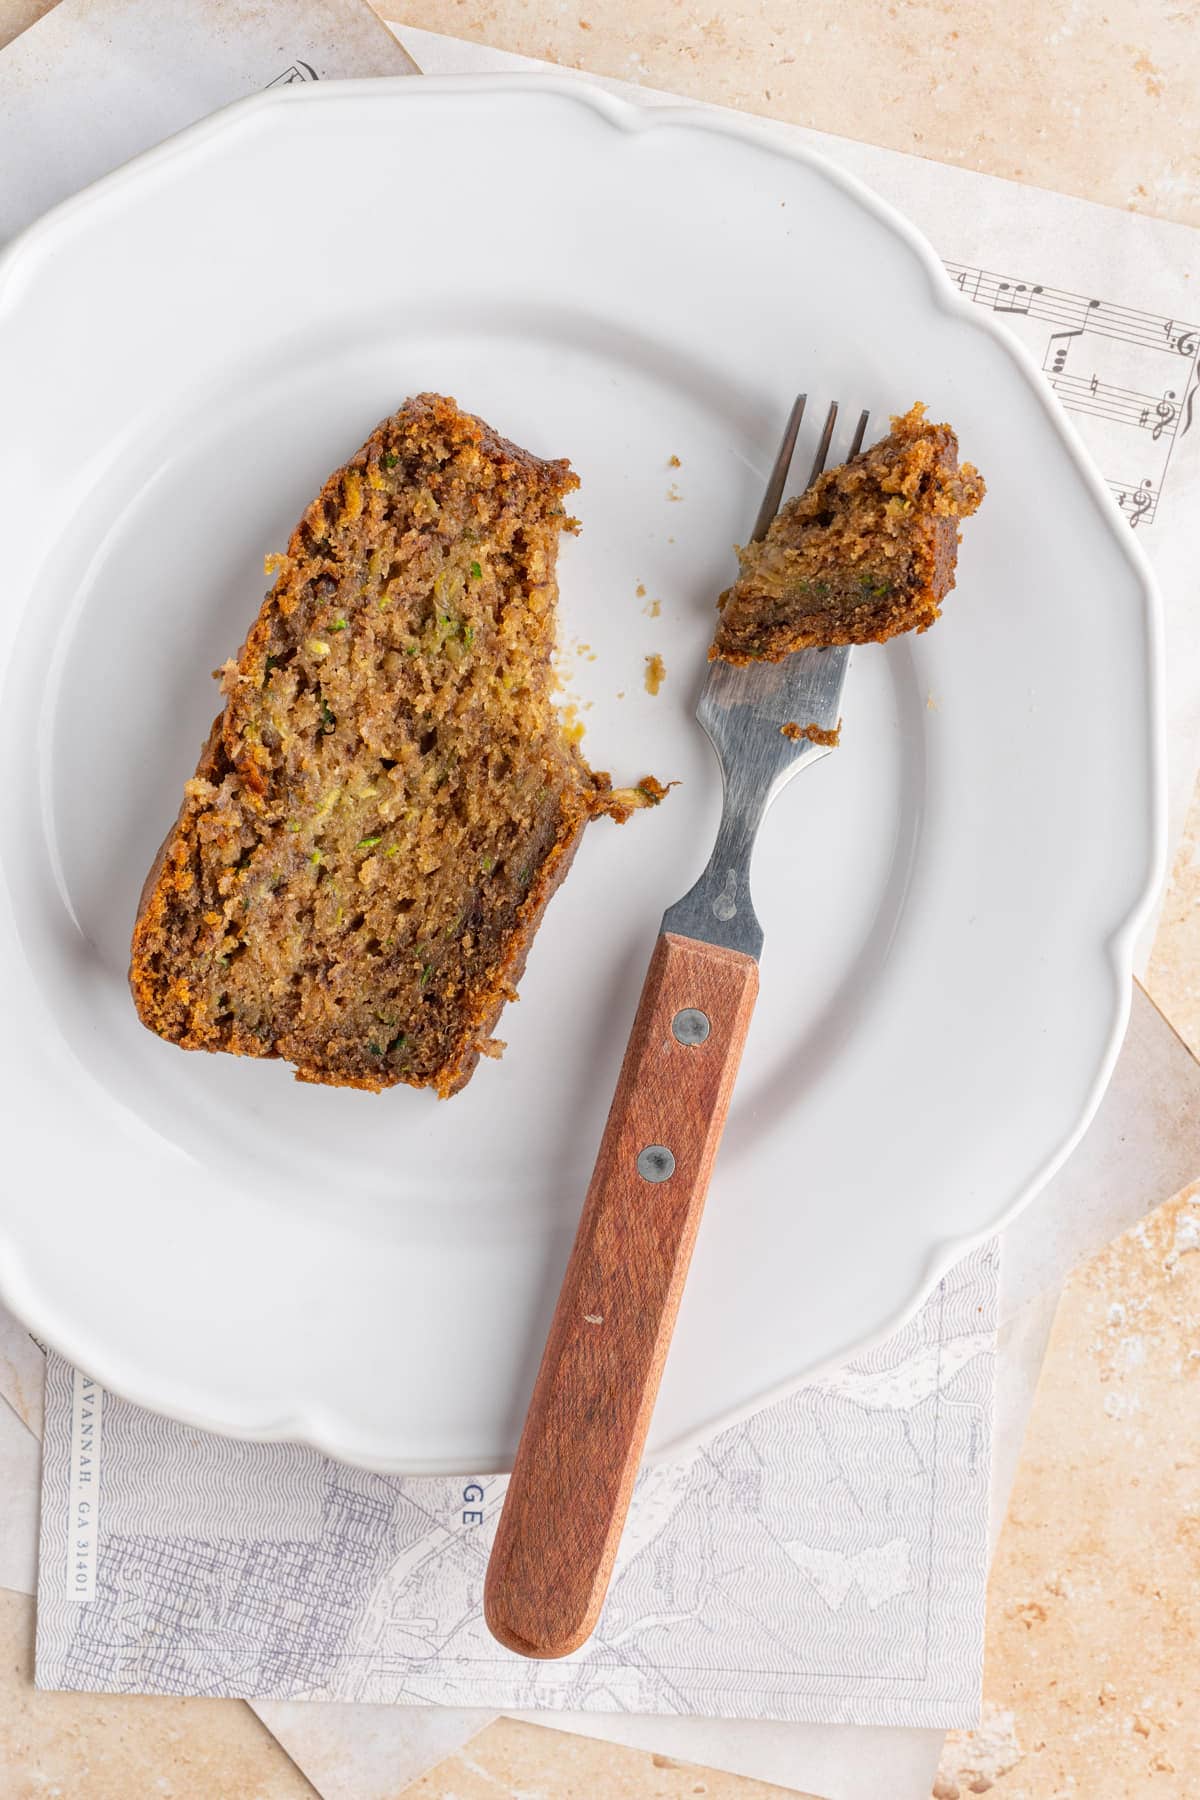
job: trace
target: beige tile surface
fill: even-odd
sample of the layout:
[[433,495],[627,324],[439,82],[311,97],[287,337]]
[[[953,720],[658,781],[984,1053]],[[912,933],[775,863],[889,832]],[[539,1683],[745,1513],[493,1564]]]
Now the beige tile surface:
[[1194,1800],[1200,1789],[1200,1393],[1200,1189],[1198,1182],[1117,1240],[1072,1277],[1061,1300],[993,1570],[989,1598],[985,1730],[951,1737],[935,1796],[943,1800],[987,1792],[996,1800],[1053,1800],[1068,1794],[1099,1800],[1152,1795],[1158,1800]]
[[1173,868],[1146,976],[1147,991],[1192,1051],[1200,1058],[1200,788],[1198,784]]
[[[776,1800],[786,1792],[796,1800],[798,1792],[719,1773],[653,1753],[634,1750],[508,1719],[499,1719],[472,1740],[469,1745],[404,1790],[405,1800],[524,1800],[691,1800],[691,1796],[706,1796],[708,1800]],[[799,1800],[819,1800],[809,1795]]]
[[1200,224],[1200,153],[1195,98],[1200,89],[1200,15],[1194,0],[1070,0],[962,4],[960,0],[809,0],[802,8],[771,0],[743,0],[737,8],[680,0],[391,0],[387,16],[422,28],[485,41],[501,48],[655,86],[1180,221]]
[[315,1791],[245,1705],[239,1702],[43,1693],[32,1688],[34,1605],[26,1596],[0,1590],[0,1793],[4,1800],[314,1800]]
[[42,1430],[44,1383],[44,1354],[25,1328],[5,1309],[0,1314],[0,1388],[8,1403],[30,1432],[40,1438]]
[[31,1596],[35,1592],[40,1498],[40,1443],[5,1400],[0,1397],[0,1587]]
[[56,0],[0,0],[0,47],[9,42],[23,30],[50,9]]
[[448,1757],[492,1720],[488,1712],[419,1705],[406,1706],[255,1700],[254,1711],[326,1800],[396,1800],[412,1781]]

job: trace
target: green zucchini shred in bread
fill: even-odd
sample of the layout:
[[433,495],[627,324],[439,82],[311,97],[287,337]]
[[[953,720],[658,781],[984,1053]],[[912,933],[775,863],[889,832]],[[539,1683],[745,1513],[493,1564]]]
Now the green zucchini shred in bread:
[[799,649],[880,641],[909,630],[924,631],[939,617],[941,602],[953,586],[960,520],[977,510],[985,492],[985,483],[971,464],[959,464],[956,434],[948,424],[929,423],[919,402],[905,415],[894,417],[889,435],[845,464],[823,473],[810,489],[785,503],[763,540],[738,548],[740,572],[736,583],[720,597],[721,616],[709,657],[737,664],[778,660]]
[[509,443],[448,399],[424,393],[385,421],[307,510],[283,555],[266,559],[276,578],[238,657],[221,671],[225,697],[176,821],[147,879],[134,932],[130,980],[139,1015],[148,1027],[185,1048],[288,1059],[302,1080],[376,1090],[402,1082],[451,1095],[468,1081],[480,1054],[500,1053],[490,1034],[517,981],[547,901],[567,870],[585,824],[600,813],[621,820],[664,797],[653,777],[622,791],[588,767],[557,714],[552,696],[558,536],[578,528],[562,503],[579,482],[566,461],[543,461]]

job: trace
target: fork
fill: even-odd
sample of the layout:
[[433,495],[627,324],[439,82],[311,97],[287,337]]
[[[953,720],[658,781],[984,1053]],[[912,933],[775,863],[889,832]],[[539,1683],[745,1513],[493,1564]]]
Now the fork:
[[[713,660],[696,713],[720,760],[725,795],[713,855],[694,887],[664,913],[528,1411],[487,1571],[484,1615],[494,1637],[527,1658],[559,1658],[584,1644],[596,1624],[609,1584],[757,992],[763,933],[752,904],[749,879],[755,839],[770,804],[792,776],[827,753],[829,746],[782,730],[788,723],[834,731],[851,650],[834,648],[797,652],[778,663],[739,667]],[[801,394],[791,411],[752,534],[761,540],[780,506],[807,400]],[[836,402],[829,409],[806,486],[825,468],[838,415]],[[849,454],[860,450],[869,417],[861,413]]]

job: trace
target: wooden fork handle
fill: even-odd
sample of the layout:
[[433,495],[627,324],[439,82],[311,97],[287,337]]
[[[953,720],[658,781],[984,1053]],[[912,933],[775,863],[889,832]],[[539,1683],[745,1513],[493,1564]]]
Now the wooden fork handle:
[[528,1657],[562,1657],[587,1640],[600,1613],[629,1503],[758,987],[758,966],[752,956],[664,933],[653,954],[528,1412],[487,1572],[484,1615],[495,1638]]

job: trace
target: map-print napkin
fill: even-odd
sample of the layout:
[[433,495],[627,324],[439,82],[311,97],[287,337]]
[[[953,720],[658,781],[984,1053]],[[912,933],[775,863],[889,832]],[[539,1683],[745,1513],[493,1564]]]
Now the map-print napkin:
[[990,1424],[998,1278],[996,1245],[985,1245],[951,1269],[913,1320],[876,1349],[715,1437],[688,1458],[647,1468],[640,1477],[608,1601],[593,1640],[561,1663],[530,1663],[495,1644],[481,1619],[484,1571],[506,1479],[411,1480],[347,1468],[306,1447],[235,1442],[168,1421],[109,1394],[53,1353],[47,1365],[36,1676],[39,1686],[106,1691],[720,1717],[947,1727],[976,1721],[981,1675],[987,1548]]

